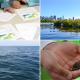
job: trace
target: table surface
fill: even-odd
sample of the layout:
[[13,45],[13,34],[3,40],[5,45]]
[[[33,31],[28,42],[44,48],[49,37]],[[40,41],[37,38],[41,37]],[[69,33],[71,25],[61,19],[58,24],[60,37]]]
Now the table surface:
[[[10,24],[18,31],[15,25],[15,24],[28,23],[38,22],[40,25],[40,18],[35,19],[31,20],[27,20],[25,21],[19,16],[15,10],[15,14],[17,14],[17,15],[10,20],[6,22],[1,22],[0,20],[0,25]],[[38,27],[34,36],[33,40],[37,40],[40,34],[40,28]],[[40,6],[32,6],[39,12],[40,12]],[[24,5],[21,5],[21,8],[27,8],[29,6]],[[23,38],[19,38],[21,39],[17,39],[20,40],[25,40]]]

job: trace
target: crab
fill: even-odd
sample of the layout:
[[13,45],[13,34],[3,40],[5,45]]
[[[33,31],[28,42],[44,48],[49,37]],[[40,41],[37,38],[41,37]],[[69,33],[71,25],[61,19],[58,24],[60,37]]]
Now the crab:
[[76,62],[73,66],[72,71],[77,70],[79,70],[80,68],[80,61],[78,62]]

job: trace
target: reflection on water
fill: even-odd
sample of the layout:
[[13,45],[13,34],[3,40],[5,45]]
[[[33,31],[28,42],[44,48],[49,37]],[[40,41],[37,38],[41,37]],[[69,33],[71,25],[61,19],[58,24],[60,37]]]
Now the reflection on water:
[[63,28],[62,24],[61,26],[61,30]]
[[41,23],[41,39],[80,39],[79,36],[80,38],[80,28],[73,28],[67,27],[63,27],[63,25],[59,26],[60,27],[54,26],[54,24],[49,23],[45,24],[47,23]]

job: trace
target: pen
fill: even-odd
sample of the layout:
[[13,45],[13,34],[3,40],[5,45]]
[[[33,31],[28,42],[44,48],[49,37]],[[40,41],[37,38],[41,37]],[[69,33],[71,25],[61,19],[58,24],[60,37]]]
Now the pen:
[[8,10],[7,10],[8,12],[10,11]]

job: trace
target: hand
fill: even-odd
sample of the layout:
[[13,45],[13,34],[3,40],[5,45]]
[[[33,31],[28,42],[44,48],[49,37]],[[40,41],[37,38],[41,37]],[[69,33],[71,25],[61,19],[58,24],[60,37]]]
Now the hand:
[[25,0],[18,0],[16,1],[20,1],[26,4],[27,4],[27,1]]
[[10,1],[10,6],[17,9],[21,7],[21,5],[19,1]]
[[5,9],[4,7],[4,12],[8,11],[9,12],[13,14],[14,13],[14,9],[10,7],[6,7]]
[[74,43],[66,42],[62,42],[64,43],[51,43],[49,44],[45,47],[44,48],[41,52],[41,64],[45,69],[47,72],[52,78],[52,79],[57,80],[67,80],[74,79],[80,76],[80,70],[72,71],[71,71],[73,66],[75,63],[80,61],[80,46],[78,44]]

